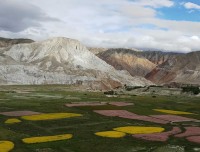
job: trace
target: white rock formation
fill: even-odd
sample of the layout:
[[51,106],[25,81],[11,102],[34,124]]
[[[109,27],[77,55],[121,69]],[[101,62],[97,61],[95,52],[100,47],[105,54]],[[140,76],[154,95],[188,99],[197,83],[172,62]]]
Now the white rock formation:
[[[139,77],[133,77],[128,74],[128,72],[118,71],[99,58],[89,51],[79,41],[61,37],[58,37],[44,41],[27,44],[20,44],[14,45],[10,47],[0,49],[0,84],[66,84],[91,84],[95,81],[95,88],[98,89],[111,88],[116,87],[120,84],[122,85],[126,84],[129,85],[138,86],[151,85],[152,83],[143,78]],[[104,87],[102,88],[102,83]]]

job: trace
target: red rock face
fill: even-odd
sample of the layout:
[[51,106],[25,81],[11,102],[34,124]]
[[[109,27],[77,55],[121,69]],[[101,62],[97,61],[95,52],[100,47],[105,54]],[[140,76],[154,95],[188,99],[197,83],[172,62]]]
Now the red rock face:
[[174,137],[180,137],[180,138],[184,137],[193,136],[198,136],[199,135],[200,137],[200,127],[185,127],[186,131],[183,133],[177,135]]
[[175,79],[176,75],[176,73],[174,72],[168,71],[165,69],[156,68],[154,69],[149,73],[145,76],[145,78],[157,84],[162,84],[169,83]]
[[177,134],[181,132],[181,129],[177,127],[172,127],[174,128],[170,131],[160,133],[146,134],[140,134],[132,135],[134,138],[146,140],[151,141],[157,141],[164,142],[168,140],[170,136]]

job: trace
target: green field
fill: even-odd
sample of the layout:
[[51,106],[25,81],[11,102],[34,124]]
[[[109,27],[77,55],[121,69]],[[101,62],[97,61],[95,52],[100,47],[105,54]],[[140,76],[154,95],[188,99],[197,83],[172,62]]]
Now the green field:
[[[113,110],[111,109],[127,110],[136,114],[145,115],[162,114],[159,112],[154,111],[151,109],[167,109],[191,112],[196,114],[187,116],[186,117],[191,118],[200,119],[200,98],[195,97],[175,96],[145,96],[123,95],[116,97],[108,98],[101,92],[89,92],[77,91],[73,88],[66,86],[50,86],[0,86],[0,112],[11,111],[28,110],[45,113],[51,113],[70,112],[82,114],[83,116],[79,117],[55,120],[37,121],[28,121],[23,119],[21,123],[13,124],[5,124],[4,122],[9,118],[17,118],[0,115],[0,140],[7,140],[12,141],[15,145],[14,149],[10,152],[134,152],[138,151],[145,152],[157,151],[166,152],[176,152],[185,150],[187,152],[200,151],[200,144],[192,143],[183,138],[178,138],[172,137],[166,142],[155,142],[135,139],[130,135],[124,136],[126,137],[116,139],[99,137],[94,134],[95,132],[112,130],[114,128],[124,126],[153,126],[162,127],[169,131],[173,126],[177,126],[184,130],[184,126],[200,126],[200,122],[191,122],[167,124],[167,125],[158,124],[136,120],[132,120],[114,117],[107,117],[94,113],[93,110]],[[66,133],[73,134],[73,138],[68,140],[34,144],[26,144],[22,142],[23,138],[38,136],[45,136],[61,134],[68,134]],[[66,107],[65,104],[72,102],[84,102],[89,102],[104,101],[108,102],[113,101],[121,101],[134,102],[133,106],[120,107],[108,105],[92,107]],[[178,150],[176,146],[180,146]]]

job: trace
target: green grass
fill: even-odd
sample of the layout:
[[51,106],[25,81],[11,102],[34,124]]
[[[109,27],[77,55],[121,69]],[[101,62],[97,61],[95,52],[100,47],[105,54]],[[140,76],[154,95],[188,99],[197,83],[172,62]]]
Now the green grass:
[[[124,138],[118,139],[103,138],[94,135],[95,132],[112,130],[112,128],[130,125],[153,126],[160,126],[166,128],[166,130],[170,130],[174,125],[161,125],[148,122],[131,120],[114,117],[104,117],[93,112],[93,110],[102,109],[122,109],[139,114],[143,115],[162,114],[152,110],[157,108],[185,111],[196,113],[198,115],[190,115],[186,117],[200,119],[200,99],[196,98],[176,96],[158,96],[154,98],[151,96],[131,96],[125,95],[114,98],[109,98],[100,92],[86,92],[76,91],[69,86],[55,85],[50,86],[1,86],[0,91],[0,111],[28,110],[46,113],[55,112],[71,112],[83,114],[83,117],[80,117],[49,121],[39,121],[35,122],[22,120],[23,123],[8,125],[3,122],[10,117],[0,115],[0,140],[9,140],[15,142],[15,148],[11,152],[115,152],[154,151],[159,147],[163,147],[167,145],[176,145],[185,147],[185,151],[190,152],[194,151],[193,148],[200,148],[200,145],[188,142],[184,139],[179,139],[171,137],[167,143],[156,142],[152,142],[141,140],[137,140],[128,135]],[[62,141],[29,145],[22,143],[21,139],[33,136],[44,136],[60,134],[65,134],[69,133],[73,134],[73,138],[66,141]],[[84,107],[65,107],[64,104],[75,101],[78,102],[86,101],[90,102],[101,101],[124,101],[133,102],[135,106],[119,107],[107,105],[108,106]],[[175,124],[183,129],[182,123]],[[200,126],[199,122],[194,124]]]

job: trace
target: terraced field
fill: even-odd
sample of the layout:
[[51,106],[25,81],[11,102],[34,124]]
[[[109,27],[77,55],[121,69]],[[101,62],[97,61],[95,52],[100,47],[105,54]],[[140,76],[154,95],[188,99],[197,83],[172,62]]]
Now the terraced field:
[[191,152],[200,151],[200,98],[195,97],[171,96],[146,96],[122,95],[115,97],[107,97],[101,92],[89,92],[78,91],[74,88],[68,86],[54,85],[50,86],[0,86],[0,152],[91,152],[185,152]]

